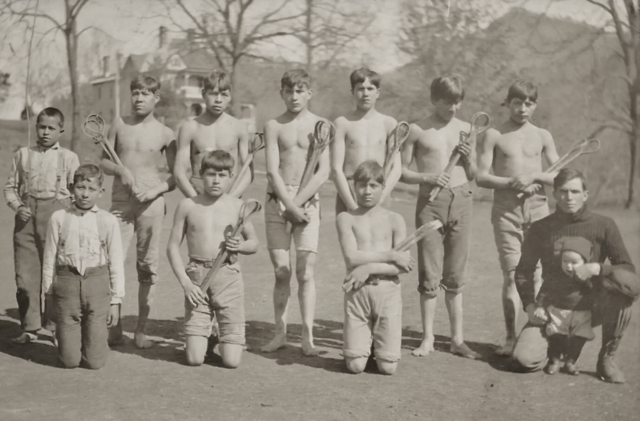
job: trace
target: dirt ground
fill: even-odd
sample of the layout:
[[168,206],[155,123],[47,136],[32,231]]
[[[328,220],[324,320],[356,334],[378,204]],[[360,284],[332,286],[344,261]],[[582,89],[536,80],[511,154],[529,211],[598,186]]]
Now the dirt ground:
[[[626,385],[607,385],[593,376],[601,335],[586,346],[580,362],[583,373],[579,376],[509,373],[504,359],[493,356],[493,347],[503,338],[503,324],[500,300],[501,278],[489,220],[489,203],[477,203],[468,284],[465,294],[465,327],[468,344],[485,357],[481,362],[455,357],[448,352],[449,329],[444,303],[437,309],[437,352],[425,358],[411,357],[410,350],[418,345],[421,332],[415,272],[403,277],[403,350],[398,372],[393,377],[381,376],[373,368],[358,376],[346,373],[341,358],[343,299],[340,287],[344,274],[334,223],[334,189],[331,185],[322,191],[322,234],[316,272],[317,296],[315,336],[323,355],[305,359],[300,350],[300,323],[295,280],[293,280],[288,347],[271,355],[252,351],[269,340],[273,327],[272,294],[273,278],[264,240],[263,216],[254,219],[262,245],[257,255],[242,259],[246,291],[247,340],[249,347],[238,370],[223,369],[216,359],[197,369],[183,365],[182,341],[183,295],[164,255],[160,263],[161,279],[148,330],[158,346],[141,352],[129,344],[111,351],[107,367],[99,371],[56,369],[54,348],[44,339],[28,346],[12,345],[9,339],[19,333],[13,272],[12,243],[13,215],[8,207],[0,206],[0,260],[6,276],[0,284],[0,420],[358,420],[395,420],[418,419],[461,420],[633,420],[640,414],[640,339],[637,309],[617,359],[626,372]],[[137,314],[135,268],[132,246],[125,266],[128,278],[123,312],[124,328],[131,338]],[[636,264],[640,264],[639,218],[632,212],[602,210],[617,219]],[[401,192],[395,196],[391,207],[402,214],[412,229],[413,201]],[[180,192],[168,194],[163,250]],[[256,181],[247,196],[264,200],[265,181]],[[0,180],[5,181],[8,169],[3,168]],[[108,193],[100,203],[108,208]]]

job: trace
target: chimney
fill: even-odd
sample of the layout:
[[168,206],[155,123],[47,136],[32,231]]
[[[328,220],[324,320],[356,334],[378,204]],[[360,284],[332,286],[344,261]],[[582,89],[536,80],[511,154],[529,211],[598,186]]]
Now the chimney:
[[164,47],[166,45],[167,39],[167,31],[166,27],[162,26],[160,26],[159,29],[159,47],[160,49]]
[[191,28],[187,30],[187,40],[190,44],[191,43],[194,41],[195,37],[195,30]]
[[109,65],[110,57],[108,56],[103,56],[102,61],[102,66],[103,76],[108,76],[109,72]]

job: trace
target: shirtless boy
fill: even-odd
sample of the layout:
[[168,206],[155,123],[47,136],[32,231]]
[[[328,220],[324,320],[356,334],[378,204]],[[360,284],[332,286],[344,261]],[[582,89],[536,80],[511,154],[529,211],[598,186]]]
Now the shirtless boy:
[[[185,299],[185,315],[186,357],[188,365],[197,366],[204,362],[213,321],[214,313],[219,322],[220,344],[219,349],[223,364],[230,369],[239,366],[245,341],[244,290],[237,254],[252,254],[256,252],[258,243],[255,231],[250,221],[245,223],[240,236],[234,237],[228,236],[228,230],[236,225],[242,201],[225,193],[232,181],[235,162],[228,152],[217,150],[205,154],[199,168],[204,191],[195,197],[183,199],[177,207],[167,249],[167,255],[172,268],[184,291]],[[225,248],[232,253],[205,292],[200,287],[215,258]],[[190,262],[185,266],[180,254],[180,244],[186,236]]]
[[[436,112],[411,126],[410,136],[405,143],[402,152],[404,183],[420,185],[416,211],[416,228],[434,220],[442,221],[444,227],[442,231],[431,230],[418,246],[419,287],[421,310],[424,333],[421,345],[411,353],[415,356],[425,356],[434,350],[434,335],[433,326],[439,287],[444,289],[451,330],[451,353],[473,359],[480,357],[463,342],[463,326],[462,290],[465,283],[465,274],[470,244],[473,195],[470,183],[475,177],[476,171],[475,145],[465,143],[459,146],[460,132],[468,132],[469,125],[455,117],[464,97],[464,89],[459,78],[449,73],[433,80],[430,90],[431,100]],[[449,175],[443,172],[454,149],[460,153],[461,159]],[[437,187],[443,188],[435,199],[429,204],[430,192]],[[417,165],[417,172],[408,168],[415,158]]]
[[384,374],[394,374],[400,357],[402,329],[402,301],[399,274],[410,271],[414,264],[409,252],[396,252],[391,249],[406,237],[406,226],[402,217],[398,214],[385,209],[379,205],[384,187],[384,171],[376,161],[370,160],[359,165],[354,174],[355,192],[358,206],[355,210],[340,213],[337,217],[337,226],[340,243],[348,274],[345,281],[343,353],[348,371],[356,374],[364,371],[372,346],[379,371]]
[[[542,156],[550,165],[559,159],[552,136],[548,131],[534,126],[530,121],[537,105],[537,88],[530,82],[518,80],[510,86],[505,104],[509,110],[509,119],[496,129],[488,129],[478,147],[478,169],[477,182],[478,186],[495,190],[491,219],[503,277],[502,301],[507,333],[505,344],[495,351],[500,355],[511,355],[516,337],[517,314],[521,305],[515,284],[514,273],[520,258],[523,238],[532,223],[547,216],[549,211],[546,197],[539,184],[552,185],[556,173],[543,173],[542,168]],[[536,278],[537,290],[541,284],[540,272],[538,269]],[[524,193],[522,200],[517,197],[519,193]]]
[[268,184],[265,212],[267,243],[275,275],[275,286],[273,296],[275,315],[275,335],[272,341],[261,348],[263,352],[272,352],[286,345],[287,315],[290,293],[291,266],[290,261],[290,248],[292,236],[296,249],[296,276],[298,283],[298,297],[303,321],[301,350],[306,357],[319,354],[313,343],[313,325],[316,294],[314,276],[314,268],[319,238],[320,208],[318,191],[329,175],[329,153],[325,150],[320,159],[317,170],[305,187],[299,190],[299,185],[304,169],[315,125],[321,118],[307,110],[307,104],[312,95],[309,76],[303,69],[289,70],[282,77],[280,94],[287,109],[281,116],[267,122],[265,126],[266,162]]
[[[206,105],[206,111],[194,119],[186,119],[181,126],[178,135],[178,147],[174,175],[178,187],[186,197],[193,197],[202,192],[202,181],[199,176],[203,155],[210,151],[217,150],[223,150],[227,152],[234,158],[236,165],[232,172],[237,175],[239,170],[247,159],[248,153],[249,136],[245,127],[239,120],[225,112],[231,101],[230,82],[228,74],[214,70],[204,81],[202,95]],[[236,190],[228,193],[235,197],[240,197],[251,181],[251,176],[248,171]],[[191,168],[191,177],[187,177],[187,170]]]
[[[115,149],[123,165],[119,166],[104,156],[100,166],[106,174],[115,176],[113,184],[111,213],[118,218],[121,232],[123,257],[125,258],[134,233],[136,238],[136,266],[139,284],[138,295],[139,316],[134,336],[134,345],[139,348],[150,348],[154,343],[146,338],[145,329],[154,295],[155,285],[158,279],[158,269],[160,240],[166,207],[163,194],[174,189],[175,185],[173,176],[166,177],[160,173],[161,161],[165,160],[172,172],[175,155],[175,137],[173,131],[156,120],[153,114],[154,108],[159,100],[160,82],[150,76],[141,74],[134,78],[130,85],[133,115],[123,118],[117,116],[110,128],[108,137]],[[124,340],[119,316],[117,325],[110,329],[109,345],[122,344]]]
[[[351,192],[349,184],[355,170],[362,162],[372,159],[383,166],[386,153],[386,141],[389,134],[393,131],[397,124],[395,118],[381,114],[374,108],[380,93],[380,76],[375,72],[367,68],[361,68],[354,71],[350,76],[351,91],[356,103],[356,109],[352,113],[335,120],[336,131],[335,138],[331,145],[331,168],[332,178],[338,193],[336,200],[336,214],[348,210],[355,210],[358,206]],[[391,173],[386,181],[382,194],[382,203],[387,198],[400,178],[402,170],[400,157],[397,156]]]

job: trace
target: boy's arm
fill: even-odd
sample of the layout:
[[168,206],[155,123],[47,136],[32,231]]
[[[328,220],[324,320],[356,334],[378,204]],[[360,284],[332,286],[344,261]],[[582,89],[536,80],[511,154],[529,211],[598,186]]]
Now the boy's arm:
[[52,216],[48,222],[45,240],[45,245],[43,253],[42,276],[42,289],[45,294],[49,295],[53,293],[51,289],[56,266],[57,248],[59,239],[60,223],[56,217]]
[[[543,129],[543,145],[544,149],[543,152],[546,159],[548,166],[552,165],[559,160],[559,156],[556,149],[555,143],[552,136],[549,131]],[[549,185],[553,185],[553,181],[558,173],[554,172],[548,173],[543,172],[537,176],[535,180],[536,182],[543,183]]]
[[477,155],[476,151],[477,137],[476,139],[476,143],[472,144],[463,144],[456,147],[460,156],[460,161],[465,171],[466,176],[468,181],[474,180],[476,176],[478,171],[477,164]]
[[497,176],[489,173],[493,165],[494,153],[497,139],[500,137],[500,133],[494,129],[490,129],[485,132],[483,139],[478,139],[478,151],[477,158],[478,162],[477,167],[477,185],[480,187],[499,190],[505,189],[509,189],[511,178]]
[[178,133],[177,148],[175,159],[173,175],[177,186],[186,197],[193,197],[197,195],[197,193],[189,181],[187,174],[187,170],[190,166],[190,161],[191,143],[194,132],[194,122],[190,120],[186,120],[181,126]]
[[176,160],[177,146],[176,136],[173,130],[165,127],[165,147],[163,151],[168,168],[169,172],[169,175],[163,184],[163,189],[166,182],[166,190],[161,191],[160,195],[161,194],[175,190],[176,185],[174,173],[175,164]]
[[110,284],[111,296],[111,304],[121,304],[125,294],[125,284],[124,259],[122,249],[122,243],[120,229],[116,218],[111,215],[108,219],[110,223],[107,239],[107,250],[109,261]]
[[247,221],[243,226],[242,233],[244,240],[240,245],[238,253],[247,255],[256,253],[258,249],[258,239],[253,225],[251,221]]
[[[402,175],[402,163],[401,158],[399,153],[393,156],[393,164],[390,172],[388,177],[386,178],[380,201],[382,203],[391,193],[400,179]],[[387,117],[385,123],[387,130],[386,135],[388,139],[390,135],[395,137],[395,133],[393,133],[397,127],[397,121],[391,117]]]
[[[77,154],[71,151],[68,151],[66,157],[66,163],[67,175],[66,173],[67,180],[67,184],[65,187],[70,190],[70,186],[73,184],[74,176],[76,171],[80,165],[79,158]],[[72,194],[71,190],[70,192],[71,196]]]
[[[249,144],[250,136],[242,122],[238,120],[237,122],[238,140],[238,165],[236,166],[238,170],[242,168],[245,163],[249,158]],[[229,195],[236,197],[240,197],[251,183],[251,171],[247,171],[234,190],[229,192]]]
[[180,254],[180,246],[185,235],[186,231],[186,219],[187,213],[186,198],[179,203],[179,204],[175,212],[173,225],[170,234],[167,247],[167,256],[172,269],[175,275],[183,288],[192,283],[188,276],[186,275],[184,263]]
[[322,153],[318,162],[318,168],[305,187],[300,191],[297,194],[293,201],[298,206],[302,206],[318,192],[324,183],[328,180],[330,172],[330,153],[328,147]]
[[10,174],[4,188],[4,195],[8,205],[16,213],[20,207],[24,205],[19,194],[19,186],[22,181],[19,169],[21,168],[20,162],[21,158],[21,149],[14,156],[12,163],[12,166]]
[[362,251],[358,250],[357,240],[353,232],[352,225],[353,217],[348,212],[344,212],[338,215],[337,222],[338,236],[344,260],[348,271],[360,266],[373,263],[395,263],[400,257],[400,253],[393,250],[385,251]]
[[332,179],[339,195],[348,210],[355,210],[358,206],[351,192],[348,181],[344,172],[345,151],[346,121],[342,116],[335,120],[336,130],[334,140],[330,146],[330,163]]
[[[106,175],[115,176],[121,176],[119,167],[117,164],[110,160],[106,152],[103,151],[102,155],[102,159],[100,163],[100,167]],[[122,119],[118,115],[113,121],[108,130],[107,139],[116,151],[117,134],[118,128]]]

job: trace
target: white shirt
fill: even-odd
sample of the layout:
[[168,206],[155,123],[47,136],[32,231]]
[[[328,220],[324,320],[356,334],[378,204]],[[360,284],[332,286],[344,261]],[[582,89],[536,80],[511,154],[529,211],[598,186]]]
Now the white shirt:
[[[105,241],[108,260],[104,252],[100,239],[97,216],[100,209],[96,206],[89,210],[82,210],[73,206],[68,209],[59,210],[53,213],[48,225],[43,260],[42,287],[46,295],[53,293],[51,287],[57,266],[73,266],[83,276],[87,268],[102,266],[109,262],[111,298],[111,304],[121,303],[124,296],[124,266],[120,230],[116,217],[104,211],[102,216],[106,237]],[[71,217],[63,254],[58,249],[59,240],[64,223],[65,216],[69,212]]]

